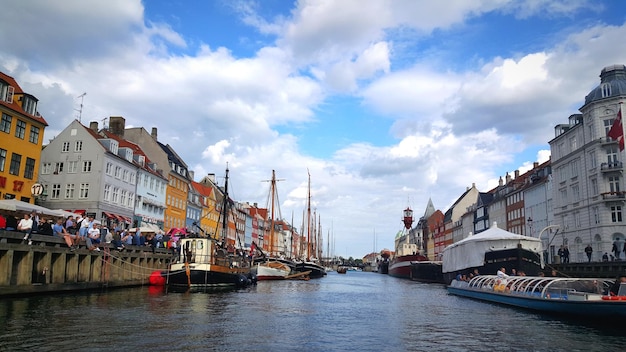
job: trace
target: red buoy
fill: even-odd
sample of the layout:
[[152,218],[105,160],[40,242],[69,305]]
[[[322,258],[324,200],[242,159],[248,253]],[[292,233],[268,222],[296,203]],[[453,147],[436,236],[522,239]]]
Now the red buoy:
[[159,286],[165,286],[166,281],[164,276],[163,276],[161,271],[155,271],[153,272],[152,272],[149,278],[149,281],[150,285]]

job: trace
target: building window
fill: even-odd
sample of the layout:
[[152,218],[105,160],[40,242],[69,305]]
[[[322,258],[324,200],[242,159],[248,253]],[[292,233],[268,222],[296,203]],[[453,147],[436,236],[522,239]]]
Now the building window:
[[619,161],[618,156],[619,152],[617,147],[609,147],[611,148],[607,148],[607,161],[609,165],[617,165],[614,163],[617,163]]
[[129,171],[128,170],[124,170],[123,173],[123,180],[124,182],[128,182]]
[[114,203],[118,203],[119,195],[119,189],[116,187],[113,188],[112,197],[112,202]]
[[135,175],[136,174],[132,173],[131,172],[129,181],[131,185],[135,185]]
[[121,177],[121,167],[117,166],[115,168],[115,178],[116,178],[120,179]]
[[67,199],[73,199],[74,197],[75,189],[75,185],[73,184],[66,184],[66,188],[65,197]]
[[5,170],[5,166],[7,154],[7,152],[5,149],[1,149],[0,147],[0,172],[4,172]]
[[622,222],[622,207],[620,206],[612,206],[611,208],[611,212],[612,222],[615,223]]
[[2,115],[2,119],[0,122],[0,131],[7,133],[10,133],[12,120],[12,117],[4,113]]
[[64,142],[63,143],[62,148],[62,152],[69,152],[70,146],[70,142],[66,142],[68,141]]
[[16,124],[16,128],[15,135],[17,138],[24,139],[25,137],[26,126],[26,122],[22,121],[18,119]]
[[105,201],[110,201],[111,193],[111,186],[108,184],[106,184],[104,188],[104,192],[103,197]]
[[19,175],[19,171],[21,164],[21,155],[14,153],[12,153],[12,155],[9,172],[12,175]]
[[77,172],[78,162],[79,161],[69,161],[68,164],[68,173],[75,173]]
[[89,194],[89,184],[87,183],[81,183],[80,187],[80,191],[79,198],[88,198]]
[[596,168],[597,166],[596,154],[595,151],[593,151],[589,153],[590,168]]
[[54,174],[58,174],[63,172],[64,164],[63,162],[56,162],[55,165]]
[[616,192],[614,193],[620,192],[620,178],[617,176],[610,176],[612,177],[608,177],[609,183],[609,191],[612,192]]
[[33,126],[31,126],[29,138],[29,142],[36,144],[38,144],[39,140],[39,135],[40,131],[39,127]]
[[590,179],[591,187],[591,195],[594,196],[598,195],[599,192],[598,187],[598,183],[596,178],[592,178],[594,179]]
[[35,162],[35,160],[31,158],[27,157],[25,165],[24,177],[27,179],[31,179],[32,180],[34,176]]
[[572,193],[572,201],[575,202],[579,201],[580,197],[579,185],[574,185],[571,187]]
[[42,162],[41,174],[50,174],[52,171],[52,164],[49,162],[44,162],[43,164]]
[[52,188],[51,199],[59,199],[60,195],[61,185],[59,184],[53,184]]
[[91,172],[92,168],[92,162],[90,161],[83,161],[83,166],[82,171],[83,173],[87,173]]
[[124,206],[125,206],[127,201],[127,192],[126,190],[122,190],[120,196],[120,204]]
[[597,224],[601,223],[600,222],[599,213],[599,208],[597,207],[593,207],[592,210],[594,223]]
[[83,142],[79,140],[80,141],[75,141],[75,152],[81,152],[82,150],[82,146]]
[[112,175],[113,171],[113,164],[109,162],[107,162],[106,167],[106,174],[108,175]]

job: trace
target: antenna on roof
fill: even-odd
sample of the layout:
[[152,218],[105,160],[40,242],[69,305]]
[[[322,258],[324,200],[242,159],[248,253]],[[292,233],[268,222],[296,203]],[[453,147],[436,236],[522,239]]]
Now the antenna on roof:
[[75,110],[79,112],[79,114],[78,118],[79,122],[81,122],[82,114],[83,105],[84,97],[87,93],[85,92],[83,93],[76,98],[81,98],[80,108]]

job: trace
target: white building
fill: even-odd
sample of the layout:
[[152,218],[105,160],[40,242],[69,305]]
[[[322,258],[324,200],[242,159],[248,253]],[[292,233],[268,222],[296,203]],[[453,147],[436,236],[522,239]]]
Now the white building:
[[555,126],[555,138],[550,141],[552,160],[553,184],[553,202],[554,222],[559,225],[563,243],[569,246],[571,262],[585,261],[584,249],[588,244],[592,245],[596,258],[606,252],[610,253],[613,241],[618,240],[622,243],[626,233],[623,210],[625,198],[623,187],[623,153],[619,149],[618,142],[606,136],[620,109],[620,104],[626,100],[626,68],[623,64],[603,68],[600,77],[600,84],[586,96],[584,105],[579,109],[582,114],[571,115],[567,124],[563,124]]

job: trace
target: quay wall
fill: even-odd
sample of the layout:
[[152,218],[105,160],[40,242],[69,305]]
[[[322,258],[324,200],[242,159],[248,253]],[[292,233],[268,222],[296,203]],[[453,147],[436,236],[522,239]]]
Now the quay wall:
[[63,239],[51,236],[31,234],[33,245],[23,243],[23,233],[0,230],[0,297],[55,292],[99,289],[109,287],[124,287],[148,285],[150,275],[154,270],[166,270],[173,256],[165,249],[157,248],[153,254],[150,247],[128,246],[122,252],[109,248],[107,244],[102,244],[102,252],[89,252],[84,245],[74,251],[70,251]]

